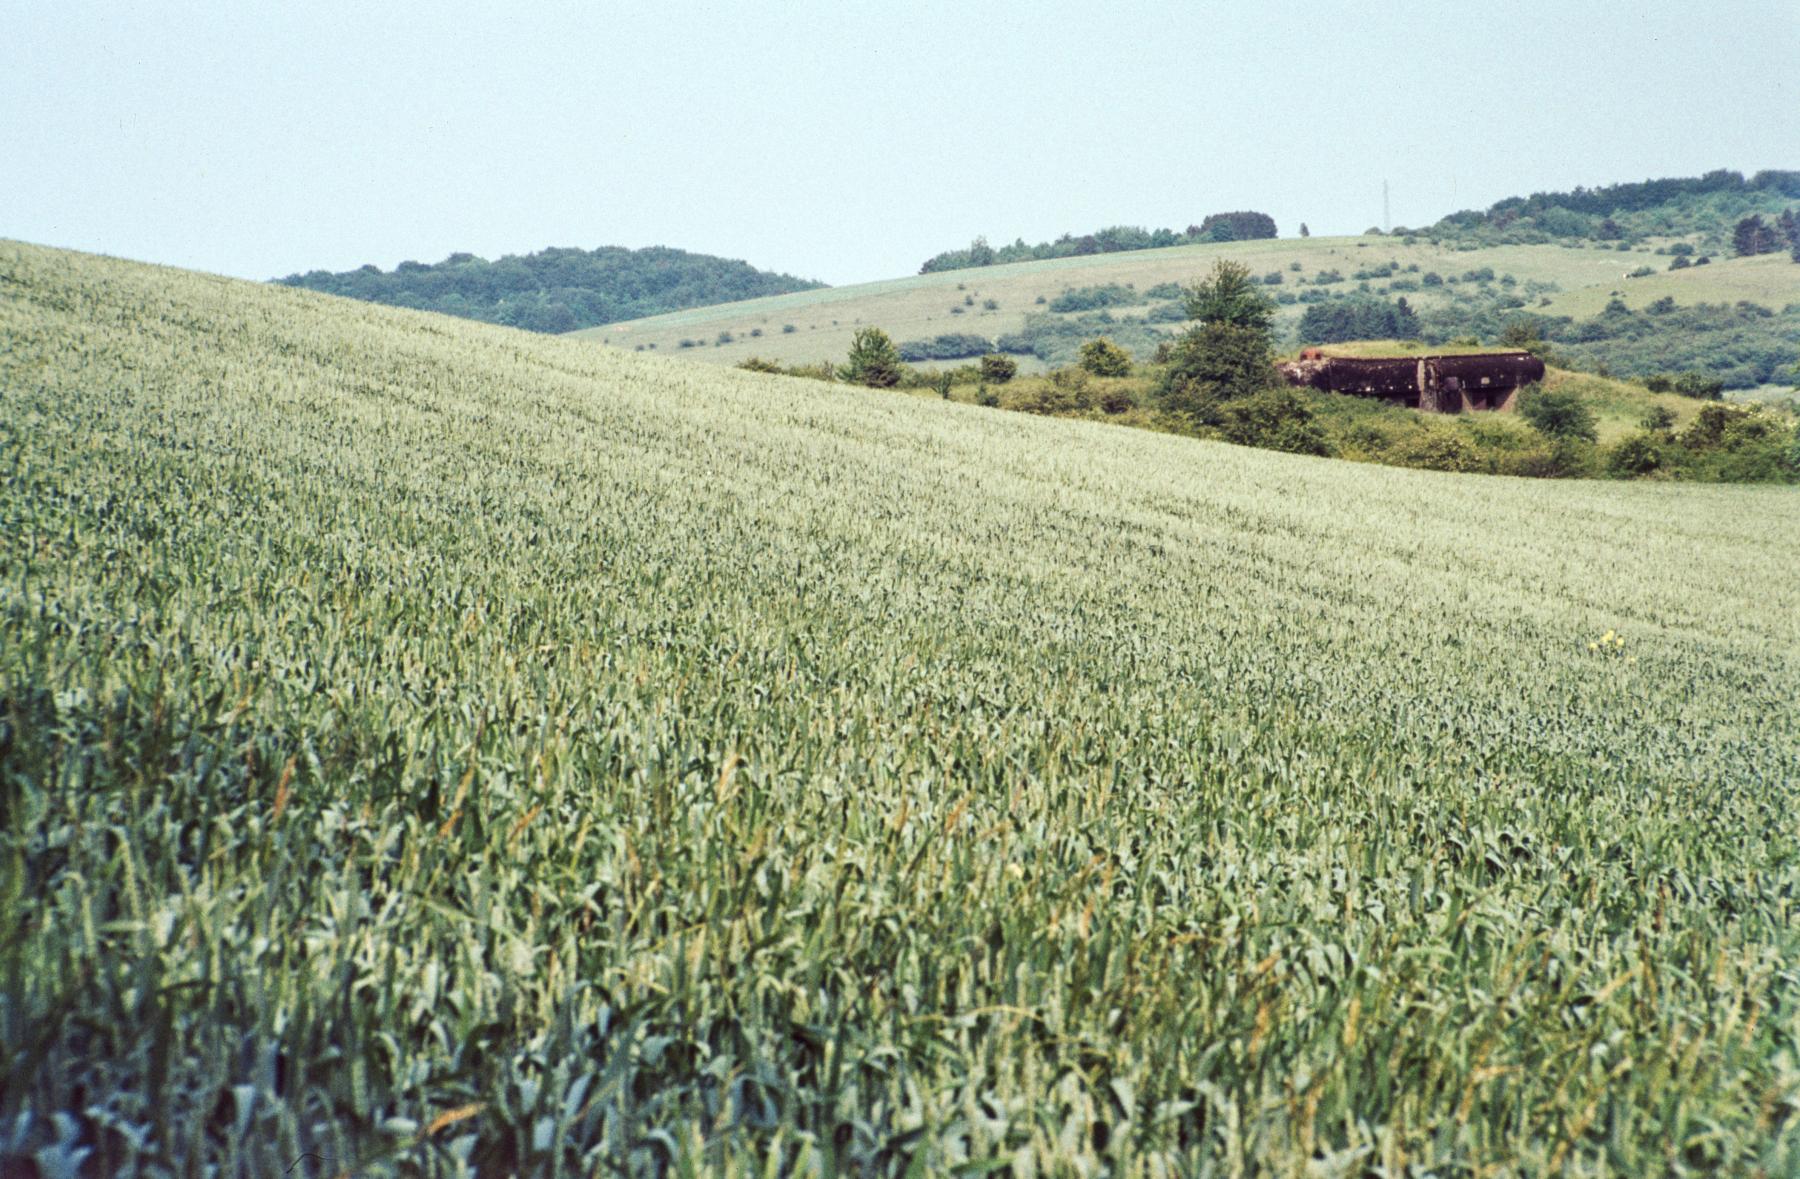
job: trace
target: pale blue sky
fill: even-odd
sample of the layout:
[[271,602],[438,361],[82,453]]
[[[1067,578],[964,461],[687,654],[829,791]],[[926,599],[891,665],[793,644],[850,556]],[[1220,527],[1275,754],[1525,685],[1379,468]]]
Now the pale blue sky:
[[472,252],[491,257],[555,246],[670,244],[839,283],[911,274],[926,256],[984,234],[997,243],[1123,223],[1180,228],[1209,212],[1247,208],[1270,212],[1288,237],[1304,219],[1316,233],[1356,232],[1380,220],[1382,179],[1391,182],[1393,222],[1414,224],[1520,192],[1731,168],[1800,168],[1800,2],[1240,3],[489,3],[136,4],[6,0],[0,25],[0,235],[255,278]]

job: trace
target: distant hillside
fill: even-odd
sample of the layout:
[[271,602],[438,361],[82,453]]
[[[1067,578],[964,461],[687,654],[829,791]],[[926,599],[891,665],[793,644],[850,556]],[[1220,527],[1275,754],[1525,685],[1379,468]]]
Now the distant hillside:
[[1187,245],[1277,238],[1276,224],[1267,214],[1251,211],[1208,214],[1201,223],[1179,232],[1166,228],[1149,230],[1136,226],[1115,226],[1078,236],[1066,233],[1053,241],[1029,245],[1021,238],[1006,246],[992,248],[983,237],[977,237],[968,248],[941,252],[923,262],[919,273],[924,274],[1012,263],[1176,247]]
[[824,284],[756,269],[745,262],[660,246],[634,250],[610,245],[589,251],[576,248],[552,248],[524,256],[510,255],[491,262],[469,253],[457,253],[434,265],[405,260],[391,272],[369,265],[339,274],[317,270],[280,279],[280,283],[373,302],[432,311],[540,332],[557,333],[701,306],[813,289]]
[[1800,200],[1800,171],[1761,171],[1747,178],[1740,172],[1720,169],[1695,178],[1669,178],[1507,198],[1484,210],[1468,210],[1451,214],[1418,234],[1488,245],[1525,244],[1578,240],[1633,244],[1648,238],[1687,238],[1701,248],[1729,251],[1736,222],[1749,214],[1778,213]]
[[1528,321],[1570,361],[1632,377],[1699,369],[1734,391],[1778,382],[1785,389],[1800,355],[1800,318],[1784,309],[1800,303],[1800,269],[1784,252],[1746,258],[1642,241],[1623,253],[1602,242],[1480,246],[1455,239],[1367,235],[1350,238],[1285,238],[1069,257],[928,274],[701,308],[593,329],[586,336],[620,347],[730,365],[755,357],[791,365],[843,359],[859,326],[879,326],[891,335],[911,363],[955,365],[993,350],[1010,354],[1030,373],[1075,362],[1081,343],[1103,334],[1144,362],[1162,342],[1188,329],[1180,290],[1225,257],[1248,265],[1277,303],[1279,338],[1294,345],[1344,334],[1307,335],[1301,321],[1315,307],[1314,328],[1331,313],[1355,313],[1354,336],[1399,334],[1398,322],[1369,323],[1363,309],[1395,315],[1404,297],[1422,339],[1435,344],[1469,336],[1494,341],[1515,321]]

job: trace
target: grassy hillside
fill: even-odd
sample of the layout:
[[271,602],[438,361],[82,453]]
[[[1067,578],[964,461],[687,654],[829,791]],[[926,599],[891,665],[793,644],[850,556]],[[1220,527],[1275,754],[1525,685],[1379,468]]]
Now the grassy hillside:
[[701,366],[298,292],[0,242],[0,1026],[0,1164],[32,1151],[111,1174],[138,1160],[178,1173],[450,1173],[915,1174],[1328,1174],[1793,1174],[1800,1165],[1800,831],[1800,550],[1792,489],[1483,480],[1309,459]]
[[[1491,308],[1497,321],[1518,314],[1565,315],[1598,313],[1616,292],[1636,307],[1670,293],[1681,303],[1751,299],[1775,309],[1800,301],[1800,267],[1779,256],[1715,260],[1709,265],[1665,274],[1670,259],[1645,248],[1632,251],[1557,245],[1508,245],[1477,249],[1377,236],[1239,242],[1076,257],[945,272],[714,306],[596,328],[579,335],[615,346],[729,365],[756,355],[789,365],[842,359],[858,326],[880,326],[898,342],[966,332],[992,340],[1027,329],[1029,316],[1069,322],[1075,338],[1105,333],[1123,339],[1143,358],[1155,339],[1183,329],[1178,320],[1127,326],[1127,321],[1152,318],[1159,303],[1149,292],[1160,284],[1193,282],[1222,257],[1241,261],[1257,275],[1279,274],[1282,281],[1265,289],[1272,295],[1337,298],[1363,291],[1383,298],[1403,297],[1424,315],[1457,305]],[[1105,309],[1112,322],[1050,312],[1050,302],[1066,291],[1127,284],[1143,294],[1141,303]],[[1306,304],[1295,302],[1280,307],[1277,329],[1291,334]],[[1363,280],[1355,276],[1392,265],[1392,275]],[[1491,272],[1488,282],[1464,282],[1461,276]],[[1625,276],[1646,266],[1656,274],[1633,280]],[[1340,274],[1342,282],[1319,284],[1320,275]],[[1447,280],[1427,286],[1426,274]],[[1045,367],[1027,359],[1028,372]]]

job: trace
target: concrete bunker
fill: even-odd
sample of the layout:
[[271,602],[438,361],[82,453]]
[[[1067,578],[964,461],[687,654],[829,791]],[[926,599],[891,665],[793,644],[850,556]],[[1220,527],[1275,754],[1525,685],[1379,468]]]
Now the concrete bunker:
[[1513,411],[1520,388],[1544,378],[1544,362],[1526,351],[1369,358],[1329,357],[1317,348],[1304,349],[1298,359],[1277,366],[1288,383],[1348,395],[1375,397],[1427,412],[1458,413],[1468,410]]

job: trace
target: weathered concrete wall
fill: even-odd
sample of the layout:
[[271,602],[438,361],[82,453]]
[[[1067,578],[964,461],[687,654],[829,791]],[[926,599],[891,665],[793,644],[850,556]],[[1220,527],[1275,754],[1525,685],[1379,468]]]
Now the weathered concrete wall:
[[1398,358],[1327,358],[1311,355],[1280,367],[1283,375],[1290,383],[1345,394],[1379,397],[1417,407],[1423,411],[1456,413],[1471,409],[1511,410],[1516,400],[1516,389],[1543,378],[1543,360],[1524,352],[1494,354],[1471,354]]

